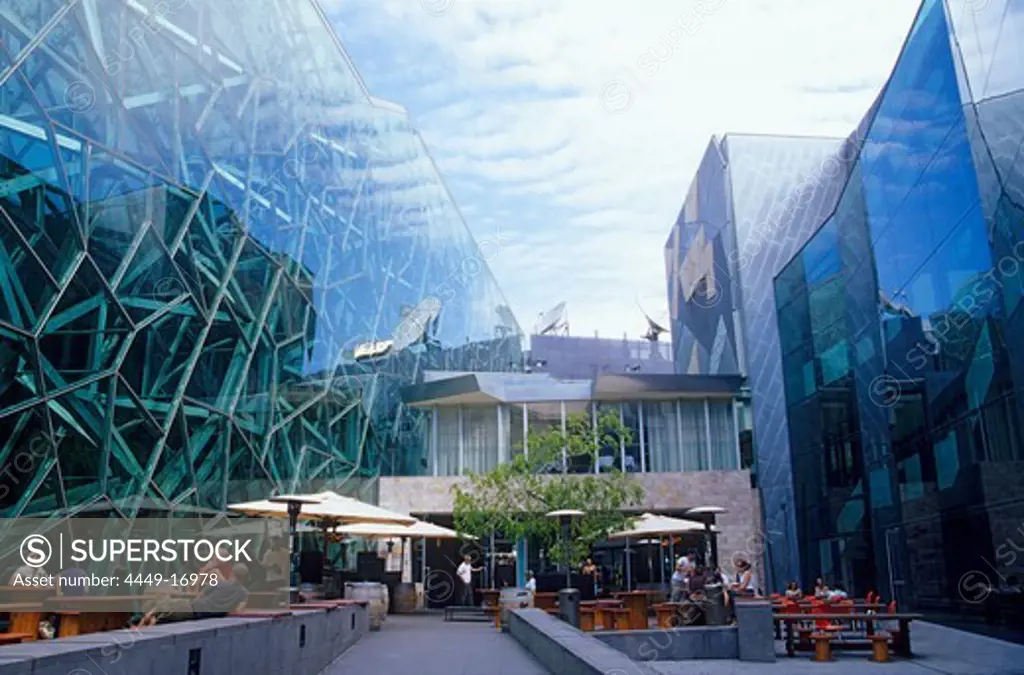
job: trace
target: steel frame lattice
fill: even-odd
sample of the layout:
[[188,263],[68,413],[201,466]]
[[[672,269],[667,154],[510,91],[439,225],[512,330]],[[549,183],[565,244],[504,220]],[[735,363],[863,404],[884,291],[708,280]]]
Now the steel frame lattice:
[[[370,96],[315,2],[292,0],[6,0],[0,7],[0,467],[0,516],[108,511],[130,518],[149,511],[220,512],[232,500],[318,485],[357,490],[381,473],[416,473],[421,469],[423,420],[399,401],[397,387],[415,381],[424,369],[507,370],[520,362],[521,334],[486,264],[502,242],[476,245],[404,110]],[[364,361],[353,358],[355,347],[411,333],[404,347]],[[409,327],[407,319],[423,304],[440,308],[426,325]]]

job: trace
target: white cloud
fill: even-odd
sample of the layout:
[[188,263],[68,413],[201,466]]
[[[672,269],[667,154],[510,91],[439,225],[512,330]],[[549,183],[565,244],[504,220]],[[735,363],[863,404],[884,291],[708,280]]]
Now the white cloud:
[[[919,0],[641,0],[627,4],[619,0],[332,0],[324,5],[373,93],[405,104],[450,185],[474,233],[482,237],[493,228],[492,217],[513,241],[491,265],[523,327],[529,327],[539,311],[567,299],[574,334],[638,334],[645,328],[635,299],[656,317],[666,312],[663,245],[711,134],[729,132],[847,135],[856,125],[889,75]],[[619,81],[605,105],[629,103],[628,109],[612,115],[602,106],[601,93],[612,81]]]

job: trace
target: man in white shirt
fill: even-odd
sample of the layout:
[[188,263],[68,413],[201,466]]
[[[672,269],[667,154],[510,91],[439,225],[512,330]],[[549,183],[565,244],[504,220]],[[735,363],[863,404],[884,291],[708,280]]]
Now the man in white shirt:
[[481,571],[483,568],[473,568],[471,564],[471,556],[465,555],[462,562],[457,569],[456,574],[460,582],[460,589],[459,604],[463,606],[474,606],[472,580],[472,573]]
[[536,593],[536,588],[537,584],[533,571],[528,571],[526,585],[526,589],[532,593]]

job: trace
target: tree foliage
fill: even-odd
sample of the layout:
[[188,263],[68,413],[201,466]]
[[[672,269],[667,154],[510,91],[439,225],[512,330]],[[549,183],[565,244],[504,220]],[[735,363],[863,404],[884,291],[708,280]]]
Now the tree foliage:
[[[466,483],[454,487],[454,523],[458,531],[483,538],[495,531],[510,539],[536,538],[550,551],[553,560],[575,566],[589,554],[591,546],[612,531],[627,527],[631,521],[622,509],[641,505],[644,495],[643,489],[631,475],[615,470],[600,473],[570,474],[566,468],[588,458],[587,466],[595,466],[601,446],[619,449],[620,443],[631,444],[631,432],[612,411],[598,415],[596,429],[589,414],[577,413],[568,416],[564,436],[560,428],[549,428],[527,435],[525,452],[520,444],[512,461],[500,465],[488,473],[470,474]],[[571,540],[565,545],[560,539],[560,523],[544,514],[559,509],[578,509],[586,514],[573,519]]]

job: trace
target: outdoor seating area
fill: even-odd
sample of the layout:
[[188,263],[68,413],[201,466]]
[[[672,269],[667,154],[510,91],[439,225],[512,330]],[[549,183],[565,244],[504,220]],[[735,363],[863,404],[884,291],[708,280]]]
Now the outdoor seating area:
[[814,661],[825,662],[833,660],[835,651],[868,651],[871,660],[882,663],[890,661],[893,655],[908,659],[913,657],[911,646],[911,623],[924,617],[919,614],[897,612],[896,602],[882,603],[872,594],[862,600],[842,599],[834,601],[809,596],[799,599],[788,599],[776,594],[771,597],[776,640],[785,640],[785,652],[788,657],[795,657],[798,652],[811,653]]

